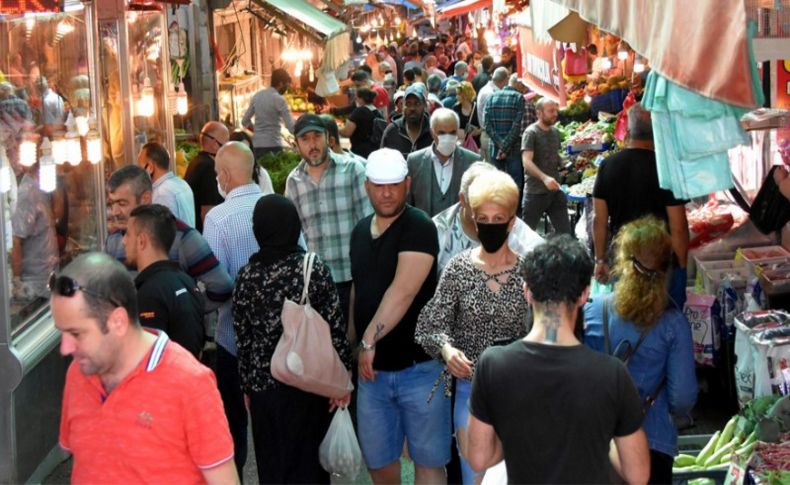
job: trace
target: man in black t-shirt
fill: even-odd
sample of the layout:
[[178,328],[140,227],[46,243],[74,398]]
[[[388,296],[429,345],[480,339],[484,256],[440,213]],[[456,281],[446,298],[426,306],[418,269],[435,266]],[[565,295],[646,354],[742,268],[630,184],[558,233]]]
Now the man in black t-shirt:
[[224,201],[224,197],[219,194],[214,167],[214,158],[217,152],[229,140],[229,131],[225,125],[216,121],[209,121],[202,128],[199,139],[201,150],[190,163],[183,178],[189,185],[193,192],[196,221],[195,228],[202,233],[203,229],[203,220],[210,209]]
[[140,205],[131,212],[124,239],[124,245],[128,264],[137,269],[139,273],[135,279],[138,300],[139,320],[142,326],[163,330],[174,341],[199,358],[204,344],[203,309],[203,298],[194,280],[180,269],[179,263],[170,261],[166,250],[173,244],[176,232],[176,219],[167,207],[159,204]]
[[360,343],[357,407],[358,436],[364,457],[374,483],[398,483],[400,479],[400,458],[405,437],[408,443],[409,454],[415,465],[415,481],[419,483],[442,483],[446,481],[444,468],[450,458],[450,401],[439,392],[429,400],[432,387],[442,371],[442,365],[430,358],[414,340],[417,317],[434,292],[437,284],[436,263],[438,240],[436,229],[431,220],[424,212],[406,204],[410,183],[405,159],[399,151],[385,148],[370,153],[366,169],[366,189],[375,213],[361,220],[352,232],[350,253],[355,296],[353,318]]
[[525,338],[509,345],[490,347],[480,357],[473,380],[468,431],[460,436],[462,451],[475,471],[481,472],[505,459],[509,483],[609,483],[609,442],[614,439],[619,459],[613,465],[627,483],[646,483],[649,476],[649,455],[646,437],[640,426],[643,418],[640,397],[623,364],[616,358],[593,351],[581,344],[574,335],[577,314],[588,298],[593,266],[588,252],[567,234],[551,239],[536,248],[524,261],[521,272],[525,282],[525,297],[533,305],[534,323],[531,331]]
[[607,255],[609,243],[623,225],[644,216],[653,215],[667,222],[676,259],[670,282],[670,296],[681,311],[685,302],[686,280],[686,267],[688,254],[689,232],[685,209],[686,201],[675,199],[671,191],[659,188],[650,113],[637,103],[628,110],[628,121],[629,139],[627,148],[607,158],[601,165],[593,191],[594,216],[593,223],[593,238],[595,257],[595,278],[604,283],[609,279],[609,269]]

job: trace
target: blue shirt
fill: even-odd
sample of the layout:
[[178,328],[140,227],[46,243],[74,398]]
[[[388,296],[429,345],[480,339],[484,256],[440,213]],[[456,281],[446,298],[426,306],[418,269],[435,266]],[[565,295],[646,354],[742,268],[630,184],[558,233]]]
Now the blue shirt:
[[196,218],[193,192],[188,183],[181,179],[171,172],[168,172],[153,183],[153,203],[164,205],[169,208],[176,218],[181,220],[191,227],[195,227]]
[[[252,221],[254,208],[258,200],[263,195],[257,184],[251,183],[234,188],[228,193],[225,201],[211,209],[205,217],[204,226],[204,236],[217,258],[226,268],[234,281],[239,270],[248,263],[250,256],[260,249],[253,232]],[[237,351],[232,321],[232,301],[227,301],[219,309],[217,330],[215,339],[216,343],[235,356]]]
[[[696,401],[697,389],[691,330],[685,315],[673,308],[666,310],[654,327],[649,330],[640,346],[629,360],[628,370],[643,400],[655,391],[666,376],[666,382],[654,404],[647,412],[643,425],[648,438],[650,449],[672,456],[677,455],[677,431],[672,420],[672,415],[684,415],[692,409]],[[603,352],[604,344],[602,316],[604,298],[608,298],[610,348],[612,353],[622,341],[627,340],[636,346],[642,331],[631,322],[623,320],[615,311],[612,295],[598,296],[584,306],[585,344],[592,349]]]

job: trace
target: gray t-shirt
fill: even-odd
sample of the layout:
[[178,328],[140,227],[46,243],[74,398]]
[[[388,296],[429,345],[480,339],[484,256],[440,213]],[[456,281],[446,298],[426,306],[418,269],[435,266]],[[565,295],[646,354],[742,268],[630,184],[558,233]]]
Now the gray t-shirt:
[[[540,128],[537,122],[529,126],[524,132],[522,138],[522,151],[533,151],[533,162],[543,173],[556,179],[559,177],[559,168],[561,161],[559,154],[560,144],[560,133],[553,125],[547,132]],[[525,172],[525,193],[530,194],[544,194],[549,192],[541,180],[531,176]]]

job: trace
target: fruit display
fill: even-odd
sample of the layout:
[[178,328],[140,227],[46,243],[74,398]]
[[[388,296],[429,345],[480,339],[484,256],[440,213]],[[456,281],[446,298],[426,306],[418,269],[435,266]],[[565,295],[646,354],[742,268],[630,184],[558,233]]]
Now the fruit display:
[[612,76],[608,78],[601,78],[596,81],[589,82],[585,88],[586,94],[592,97],[608,93],[613,90],[618,89],[630,89],[631,85],[627,78],[621,75],[616,76]]
[[290,89],[283,95],[292,113],[315,113],[315,107],[313,103],[308,102],[306,92],[299,90]]
[[175,158],[176,172],[179,177],[183,178],[186,172],[187,167],[192,160],[198,153],[200,150],[199,144],[193,142],[179,141],[176,146],[176,154]]
[[614,123],[603,121],[594,122],[587,121],[585,122],[573,122],[563,125],[558,123],[557,127],[560,132],[561,146],[560,152],[562,157],[567,157],[569,162],[563,181],[569,188],[569,194],[576,196],[586,196],[591,194],[594,184],[595,176],[602,161],[620,149],[613,142],[612,133],[614,129]]

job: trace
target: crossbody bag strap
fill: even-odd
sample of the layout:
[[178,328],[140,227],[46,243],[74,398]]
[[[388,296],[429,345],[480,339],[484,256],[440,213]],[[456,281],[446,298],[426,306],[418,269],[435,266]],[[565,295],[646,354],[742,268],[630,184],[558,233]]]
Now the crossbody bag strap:
[[471,125],[472,120],[475,113],[476,107],[476,103],[473,103],[473,107],[470,113],[465,130],[466,133],[469,134],[469,129]]
[[303,265],[303,291],[302,296],[300,300],[300,304],[303,305],[309,302],[308,294],[309,290],[309,285],[311,278],[312,269],[315,257],[315,253],[307,252],[305,255]]
[[604,350],[607,355],[611,355],[610,341],[609,336],[609,325],[608,298],[604,296],[603,299],[603,312],[602,321],[604,341]]

